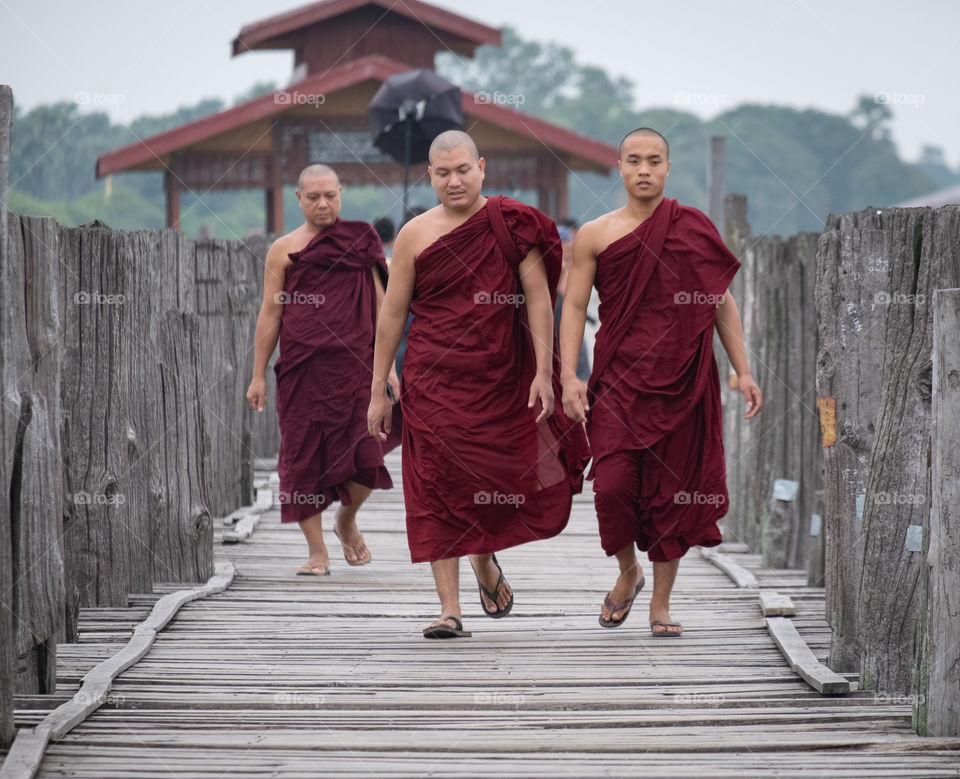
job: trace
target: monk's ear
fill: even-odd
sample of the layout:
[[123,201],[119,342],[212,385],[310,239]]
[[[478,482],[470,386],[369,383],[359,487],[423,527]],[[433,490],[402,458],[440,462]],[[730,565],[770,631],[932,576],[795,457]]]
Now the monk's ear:
[[480,158],[479,156],[477,163],[480,171],[482,175],[484,173],[485,165],[485,158],[481,156]]

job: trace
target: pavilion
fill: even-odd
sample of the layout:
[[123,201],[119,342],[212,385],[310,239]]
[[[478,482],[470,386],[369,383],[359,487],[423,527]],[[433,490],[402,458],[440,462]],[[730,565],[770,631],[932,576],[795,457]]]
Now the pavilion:
[[[233,42],[233,57],[252,50],[293,49],[294,75],[290,85],[236,106],[99,156],[96,172],[98,178],[129,171],[163,171],[167,227],[179,227],[181,191],[256,188],[265,191],[267,233],[283,232],[283,186],[295,183],[302,167],[318,161],[335,167],[344,185],[398,185],[403,179],[403,166],[373,146],[367,122],[366,107],[383,81],[392,75],[423,67],[433,68],[436,51],[445,50],[472,57],[477,45],[500,45],[501,31],[419,0],[322,0],[245,26]],[[475,139],[487,161],[485,185],[493,190],[535,190],[538,208],[556,219],[568,215],[568,171],[590,171],[606,174],[616,164],[617,149],[498,103],[488,95],[462,92],[465,128]]]

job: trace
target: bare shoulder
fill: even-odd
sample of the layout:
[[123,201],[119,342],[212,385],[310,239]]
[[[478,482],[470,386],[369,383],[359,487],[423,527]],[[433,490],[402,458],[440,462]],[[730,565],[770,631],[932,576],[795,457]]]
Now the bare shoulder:
[[447,231],[443,229],[441,217],[442,211],[441,206],[437,206],[410,220],[402,227],[397,236],[394,247],[395,255],[397,251],[410,254],[415,258],[426,248],[433,243]]
[[577,235],[577,240],[584,235],[584,240],[595,254],[600,254],[611,244],[636,229],[639,223],[621,208],[604,214],[580,228]]
[[309,240],[301,227],[279,237],[270,245],[265,263],[277,269],[282,269],[290,264],[289,253],[301,250]]

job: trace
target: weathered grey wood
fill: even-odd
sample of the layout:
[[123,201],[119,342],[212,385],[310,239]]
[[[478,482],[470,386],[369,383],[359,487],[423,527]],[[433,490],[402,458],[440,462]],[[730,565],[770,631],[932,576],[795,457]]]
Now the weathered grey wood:
[[162,581],[194,581],[206,579],[213,573],[212,545],[213,521],[206,500],[206,469],[213,458],[204,456],[211,451],[206,446],[201,353],[196,315],[170,310],[161,321],[159,337],[161,404],[161,433],[153,448],[155,473],[159,477],[164,510],[164,520],[154,527],[150,542],[154,557],[153,578]]
[[792,669],[817,691],[826,695],[845,694],[849,692],[850,686],[848,680],[835,673],[818,661],[796,629],[792,621],[783,617],[771,617],[764,620],[770,634]]
[[3,274],[5,283],[2,307],[4,420],[5,498],[10,507],[11,591],[4,597],[15,613],[15,689],[19,692],[51,692],[55,687],[56,644],[64,634],[64,581],[61,519],[63,515],[62,456],[60,429],[60,287],[57,276],[59,253],[58,229],[54,220],[10,215],[8,222],[7,262]]
[[935,288],[960,287],[960,206],[950,206],[939,209],[895,209],[883,212],[888,232],[893,235],[894,249],[890,270],[880,395],[873,446],[869,459],[862,532],[863,562],[859,592],[858,630],[861,646],[861,678],[863,687],[890,694],[911,692],[921,607],[921,575],[926,576],[921,546],[916,535],[930,526],[929,466],[933,329],[932,301]]
[[779,616],[794,616],[796,613],[796,608],[790,596],[767,590],[760,590],[759,597],[762,615],[766,617]]
[[719,231],[723,231],[725,224],[724,210],[726,191],[725,171],[726,167],[726,136],[711,136],[709,143],[709,156],[706,175],[706,186],[708,194],[708,209],[707,214]]
[[863,559],[861,532],[869,456],[872,449],[881,385],[880,380],[887,307],[875,304],[876,295],[887,291],[889,270],[894,254],[894,237],[882,215],[873,210],[841,216],[830,215],[818,246],[816,300],[820,344],[816,379],[818,397],[834,399],[836,408],[835,444],[824,447],[823,522],[827,617],[833,632],[829,666],[842,671],[857,671],[860,663],[860,647],[857,620],[860,578]]
[[957,659],[960,652],[960,611],[956,602],[960,592],[960,443],[960,289],[934,291],[933,309],[931,464],[931,507],[927,548],[927,601],[920,689],[915,708],[918,732],[934,736],[960,736],[960,666]]
[[740,588],[755,588],[759,585],[754,575],[742,567],[729,556],[709,548],[701,548],[701,556],[722,571]]
[[253,501],[253,472],[252,413],[244,397],[252,374],[254,329],[260,301],[256,268],[259,259],[256,252],[240,243],[217,240],[202,240],[195,243],[195,309],[199,319],[203,377],[202,393],[209,451],[218,453],[208,462],[207,493],[211,511],[219,516],[240,505],[247,505]]
[[202,585],[168,594],[157,602],[148,618],[136,628],[129,640],[120,651],[98,664],[85,675],[80,690],[67,702],[59,706],[32,730],[22,730],[18,733],[7,759],[0,768],[0,779],[10,779],[34,776],[39,767],[48,741],[61,739],[105,702],[112,685],[117,676],[147,654],[154,643],[157,633],[171,621],[184,604],[225,590],[233,581],[235,567],[229,562],[218,563],[215,575]]
[[[0,85],[0,312],[4,327],[0,351],[0,377],[4,396],[0,408],[0,486],[6,496],[12,478],[13,462],[12,454],[16,443],[17,416],[10,413],[6,397],[7,357],[6,326],[8,322],[4,314],[13,291],[8,285],[9,264],[8,249],[8,215],[6,202],[13,109],[13,95],[9,85]],[[14,734],[13,701],[16,656],[13,590],[13,551],[12,547],[11,506],[9,500],[0,500],[0,747],[11,743]]]
[[225,533],[222,539],[223,543],[236,543],[245,540],[251,536],[256,528],[260,518],[258,514],[248,513],[241,518],[235,525],[233,530]]
[[[816,340],[814,297],[816,234],[805,233],[786,239],[775,236],[751,237],[746,219],[746,201],[740,196],[727,196],[727,241],[743,265],[731,287],[744,321],[745,342],[752,373],[764,393],[764,409],[760,417],[749,421],[742,419],[745,409],[733,376],[724,394],[724,429],[731,511],[725,522],[734,538],[763,553],[766,565],[776,568],[799,567],[806,563],[809,527],[807,523],[815,491],[819,488],[822,469],[815,398]],[[800,486],[796,501],[781,501],[772,496],[775,479],[796,480]]]
[[[280,443],[280,433],[276,410],[276,378],[273,369],[280,350],[275,350],[266,371],[267,399],[265,409],[262,413],[251,412],[252,444],[256,457],[276,459]],[[252,269],[253,276],[256,280],[254,314],[255,321],[262,299],[264,266],[267,252],[274,237],[255,236],[245,240],[244,244],[247,249],[247,261]],[[243,386],[244,396],[252,374],[252,356],[253,336],[251,332],[250,340],[245,347],[250,350],[249,373],[245,377],[246,382]]]

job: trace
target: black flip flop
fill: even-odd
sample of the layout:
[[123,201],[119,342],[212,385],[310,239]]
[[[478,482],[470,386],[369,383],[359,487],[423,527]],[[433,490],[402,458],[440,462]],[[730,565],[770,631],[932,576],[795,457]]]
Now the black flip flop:
[[[484,587],[479,578],[475,569],[474,572],[477,579],[478,588],[481,595],[485,595],[490,601],[496,604],[500,590],[505,580],[502,570],[494,554],[492,557],[492,561],[499,571],[499,576],[497,584],[492,592]],[[481,596],[481,607],[485,614],[494,619],[499,619],[508,615],[512,610],[514,603],[514,595],[511,591],[511,595],[508,604],[502,609],[499,608],[492,612],[487,609]]]
[[628,617],[635,599],[643,588],[645,583],[645,579],[642,575],[632,597],[625,600],[618,604],[613,604],[609,597],[609,592],[604,599],[604,604],[609,609],[612,614],[622,610],[626,608],[627,610],[619,620],[605,620],[601,614],[599,617],[599,624],[605,628],[614,628],[618,627],[624,623]]
[[[472,633],[468,631],[464,631],[461,620],[453,616],[448,616],[438,621],[438,623],[424,628],[423,633],[424,638],[431,639],[446,639],[464,637],[471,637]],[[453,626],[443,623],[453,621]]]

